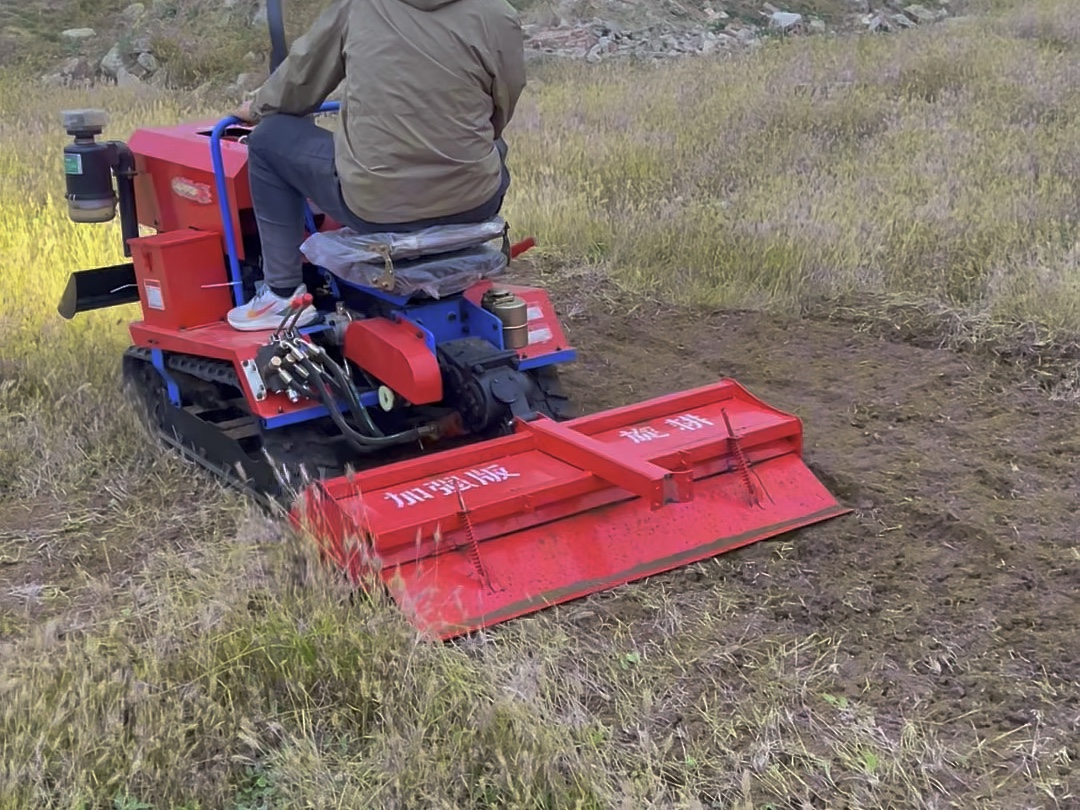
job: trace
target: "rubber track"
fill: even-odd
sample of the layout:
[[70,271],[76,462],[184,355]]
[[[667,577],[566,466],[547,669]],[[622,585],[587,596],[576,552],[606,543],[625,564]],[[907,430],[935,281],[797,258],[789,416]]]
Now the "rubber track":
[[[180,456],[201,467],[219,480],[250,497],[263,508],[278,514],[282,505],[271,496],[239,478],[231,468],[222,467],[204,456],[189,445],[166,432],[159,427],[154,427],[154,431],[161,440],[175,449]],[[209,360],[183,355],[169,355],[165,366],[171,370],[192,375],[208,382],[223,383],[239,387],[239,379],[228,361]],[[152,355],[149,349],[131,346],[125,351],[126,355],[148,363],[152,369]]]

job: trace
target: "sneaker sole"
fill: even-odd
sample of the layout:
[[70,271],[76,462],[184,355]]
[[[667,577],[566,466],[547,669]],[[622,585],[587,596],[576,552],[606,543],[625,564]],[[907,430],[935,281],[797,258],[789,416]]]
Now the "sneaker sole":
[[[237,323],[227,318],[228,324],[237,331],[251,332],[260,331],[273,331],[279,327],[283,319],[275,316],[274,321],[270,322],[265,321],[245,322]],[[293,327],[297,328],[309,325],[316,319],[318,312],[312,308],[300,316],[299,320]]]

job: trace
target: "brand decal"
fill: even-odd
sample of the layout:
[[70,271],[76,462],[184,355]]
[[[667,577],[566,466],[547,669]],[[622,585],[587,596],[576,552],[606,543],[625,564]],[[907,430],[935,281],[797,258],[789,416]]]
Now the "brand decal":
[[206,205],[210,204],[212,201],[211,189],[206,183],[199,183],[183,177],[174,177],[171,181],[171,186],[173,193],[179,197],[199,204]]
[[438,496],[450,496],[470,489],[504,483],[512,479],[521,477],[520,473],[510,471],[501,464],[492,464],[482,468],[469,470],[460,475],[454,475],[428,481],[421,485],[407,490],[384,493],[384,498],[393,502],[397,508],[414,506],[424,501],[434,500]]
[[[634,444],[640,444],[670,437],[672,434],[652,425],[644,425],[620,430],[619,436],[628,440]],[[687,413],[664,420],[664,425],[668,428],[683,432],[691,432],[715,426],[711,420],[691,413]]]

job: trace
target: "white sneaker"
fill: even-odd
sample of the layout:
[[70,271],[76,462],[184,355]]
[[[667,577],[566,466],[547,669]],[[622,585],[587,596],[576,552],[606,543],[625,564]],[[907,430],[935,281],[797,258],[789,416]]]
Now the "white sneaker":
[[[231,310],[227,316],[228,323],[235,329],[242,331],[274,330],[280,326],[284,318],[292,312],[291,303],[295,297],[306,293],[306,286],[301,283],[290,297],[279,297],[264,282],[260,282],[255,297],[247,303]],[[301,327],[310,324],[317,316],[317,310],[309,305],[295,322],[290,322],[293,327]]]

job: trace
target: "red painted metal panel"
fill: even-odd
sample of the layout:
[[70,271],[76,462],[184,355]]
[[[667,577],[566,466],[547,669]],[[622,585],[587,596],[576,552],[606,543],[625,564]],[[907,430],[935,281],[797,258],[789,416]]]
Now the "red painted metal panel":
[[796,457],[786,456],[758,464],[754,473],[775,498],[768,508],[746,506],[742,484],[731,475],[718,475],[699,483],[693,503],[670,505],[656,512],[640,499],[579,511],[554,523],[531,527],[489,543],[479,543],[482,569],[479,573],[466,551],[421,559],[382,572],[382,578],[404,613],[422,631],[444,639],[676,568],[846,513]]
[[307,510],[319,518],[328,555],[357,577],[362,558],[374,562],[402,606],[421,628],[445,638],[711,555],[846,512],[804,466],[800,457],[802,427],[798,419],[765,405],[732,380],[561,424],[545,420],[518,424],[515,435],[330,481],[307,493]]
[[[136,200],[140,223],[161,232],[187,228],[223,233],[210,149],[210,134],[215,122],[193,122],[167,127],[138,129],[127,141],[136,159]],[[239,212],[252,206],[247,174],[247,147],[231,136],[221,140],[223,164],[235,232],[239,235],[241,228]],[[243,259],[243,244],[237,244],[238,256]],[[247,132],[250,128],[237,128],[237,135]]]
[[227,281],[227,273],[217,234],[190,230],[181,230],[133,238],[130,243],[145,323],[168,330],[183,330],[221,321],[233,304]]
[[372,318],[350,322],[345,332],[344,355],[413,405],[438,403],[443,397],[442,377],[437,358],[426,344],[424,332],[413,324],[403,320],[395,321],[384,318]]
[[317,404],[307,400],[292,403],[286,395],[267,392],[265,399],[257,400],[255,394],[242,369],[242,362],[254,358],[260,346],[264,344],[273,330],[254,332],[243,332],[235,330],[223,321],[201,327],[180,331],[154,326],[143,321],[135,321],[129,325],[129,331],[136,346],[228,361],[232,363],[240,379],[240,384],[254,414],[261,418],[271,418],[310,408]]
[[463,293],[464,297],[476,305],[481,307],[484,294],[493,286],[516,295],[526,302],[527,308],[528,332],[529,344],[518,350],[518,357],[526,359],[572,348],[563,330],[555,309],[547,292],[540,288],[505,284],[494,285],[489,280],[472,286]]

